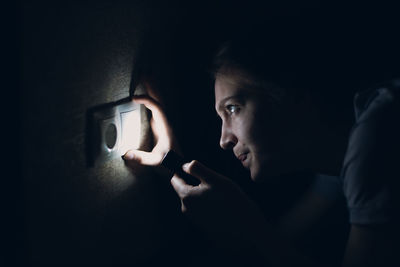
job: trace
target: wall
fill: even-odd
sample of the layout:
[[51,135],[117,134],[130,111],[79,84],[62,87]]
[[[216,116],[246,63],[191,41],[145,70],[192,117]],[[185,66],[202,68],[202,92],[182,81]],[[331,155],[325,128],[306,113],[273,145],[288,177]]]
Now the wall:
[[[154,255],[162,252],[165,227],[175,227],[168,224],[179,214],[175,204],[175,195],[165,183],[146,173],[139,177],[128,170],[120,158],[95,168],[87,168],[85,150],[86,111],[91,107],[128,97],[133,63],[141,35],[144,11],[140,4],[114,5],[106,2],[93,4],[71,4],[66,2],[61,4],[25,3],[22,9],[22,57],[21,128],[21,160],[26,211],[26,262],[39,265],[46,264],[88,264],[121,263],[140,264],[154,260]],[[163,217],[161,209],[171,210],[169,217]]]

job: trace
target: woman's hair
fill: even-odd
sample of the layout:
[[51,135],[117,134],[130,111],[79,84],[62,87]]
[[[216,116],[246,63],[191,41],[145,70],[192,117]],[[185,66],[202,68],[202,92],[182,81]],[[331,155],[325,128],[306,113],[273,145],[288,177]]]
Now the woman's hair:
[[215,79],[219,76],[235,76],[239,79],[246,80],[246,86],[250,86],[276,97],[310,95],[321,111],[327,115],[331,112],[335,116],[339,102],[345,101],[347,105],[351,107],[354,90],[349,90],[345,85],[345,68],[346,63],[342,53],[341,47],[336,44],[334,40],[313,31],[289,25],[289,27],[265,28],[254,28],[243,33],[239,34],[227,41],[221,46],[214,59],[213,72]]
[[258,28],[254,28],[238,35],[223,44],[220,48],[214,60],[214,76],[228,74],[233,71],[243,73],[251,77],[256,84],[273,83],[285,88],[290,88],[298,90],[309,90],[313,87],[319,87],[319,83],[323,81],[322,76],[327,77],[332,70],[330,69],[329,56],[335,52],[332,47],[328,47],[321,39],[307,31],[300,31],[293,28],[284,27],[272,29]]

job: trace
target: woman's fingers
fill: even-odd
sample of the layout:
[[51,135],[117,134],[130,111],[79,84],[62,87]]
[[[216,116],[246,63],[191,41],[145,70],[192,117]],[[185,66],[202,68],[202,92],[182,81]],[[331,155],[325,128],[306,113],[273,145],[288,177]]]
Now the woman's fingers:
[[190,175],[191,175],[209,184],[210,184],[218,180],[224,179],[224,177],[210,169],[205,166],[196,160],[194,160],[189,163],[184,164],[182,167],[183,170]]
[[152,110],[152,109],[156,107],[160,107],[161,106],[159,102],[147,95],[134,95],[132,99],[136,102],[142,104],[146,105],[146,107],[147,107]]
[[149,96],[145,95],[141,95],[139,96],[133,96],[133,101],[137,103],[145,105],[149,110],[151,110],[154,119],[155,118],[157,120],[162,119],[160,120],[166,121],[166,119],[165,115],[162,111],[162,108],[160,103],[154,99]]
[[177,175],[175,174],[171,179],[171,183],[174,189],[178,195],[181,199],[187,197],[192,189],[194,188],[193,186],[188,184],[181,178]]
[[133,99],[134,102],[145,105],[152,113],[152,117],[150,121],[151,127],[155,140],[155,146],[151,152],[147,152],[139,150],[131,150],[126,153],[123,158],[128,161],[133,161],[142,165],[156,166],[160,164],[164,155],[168,150],[172,149],[173,139],[173,134],[168,123],[167,119],[159,102],[147,95],[141,95],[139,96],[134,96]]
[[133,99],[136,103],[142,104],[146,106],[152,113],[152,117],[153,117],[150,122],[151,123],[151,127],[156,138],[157,139],[161,137],[165,137],[169,136],[169,125],[166,117],[159,102],[158,102],[154,99],[146,95],[142,95],[140,96],[134,96]]
[[127,161],[133,161],[142,165],[155,166],[160,164],[162,159],[162,155],[160,153],[148,152],[137,150],[129,150],[123,155],[123,159]]

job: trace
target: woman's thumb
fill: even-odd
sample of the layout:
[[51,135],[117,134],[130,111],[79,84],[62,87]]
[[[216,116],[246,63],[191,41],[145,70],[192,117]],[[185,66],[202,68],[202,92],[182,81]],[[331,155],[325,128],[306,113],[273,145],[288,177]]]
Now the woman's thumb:
[[139,150],[129,150],[121,157],[126,161],[133,161],[137,163],[142,165],[155,166],[160,164],[161,160],[161,156],[152,152],[147,152]]

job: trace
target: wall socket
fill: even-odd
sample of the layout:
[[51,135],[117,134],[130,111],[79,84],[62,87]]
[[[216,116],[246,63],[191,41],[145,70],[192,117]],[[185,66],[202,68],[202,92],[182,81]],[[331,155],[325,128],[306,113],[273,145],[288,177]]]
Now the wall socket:
[[141,129],[142,125],[141,121],[141,117],[143,106],[135,103],[129,99],[124,99],[119,101],[105,104],[89,109],[87,113],[87,134],[86,138],[87,148],[87,160],[88,166],[94,166],[105,162],[112,159],[119,158],[123,155],[130,149],[138,149],[141,142]]

